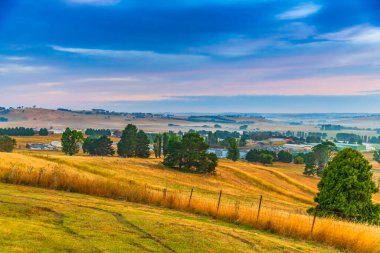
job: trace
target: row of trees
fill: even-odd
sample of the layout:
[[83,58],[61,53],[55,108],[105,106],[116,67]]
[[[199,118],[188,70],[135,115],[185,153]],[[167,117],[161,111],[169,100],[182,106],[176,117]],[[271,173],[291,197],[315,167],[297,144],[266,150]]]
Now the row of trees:
[[95,129],[89,128],[85,130],[85,135],[90,136],[111,136],[112,133],[111,130],[107,129]]
[[252,162],[259,162],[265,164],[271,164],[275,161],[283,162],[286,163],[290,163],[294,160],[292,154],[287,151],[283,150],[282,150],[277,154],[276,152],[272,151],[264,150],[252,149],[247,153],[246,158],[246,160]]
[[34,136],[35,134],[34,130],[31,128],[19,127],[15,127],[17,128],[1,128],[0,131],[0,135],[17,136]]

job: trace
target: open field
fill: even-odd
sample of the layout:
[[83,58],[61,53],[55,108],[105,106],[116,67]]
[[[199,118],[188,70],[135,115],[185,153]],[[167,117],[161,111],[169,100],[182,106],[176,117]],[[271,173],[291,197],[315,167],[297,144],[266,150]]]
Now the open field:
[[[182,173],[163,167],[160,159],[125,159],[114,157],[64,156],[56,152],[39,152],[19,151],[11,154],[0,153],[0,181],[16,184],[21,184],[81,193],[89,195],[128,200],[134,202],[161,206],[209,216],[231,222],[271,231],[294,238],[311,240],[357,252],[376,252],[380,249],[379,240],[380,232],[378,228],[362,225],[356,225],[335,220],[318,218],[312,237],[310,233],[312,218],[306,214],[306,209],[313,206],[313,197],[316,191],[317,179],[302,176],[302,166],[279,164],[272,166],[264,166],[242,162],[233,162],[221,159],[217,169],[218,173],[214,176],[208,176]],[[260,195],[263,196],[260,219],[256,220]],[[221,200],[220,210],[216,209],[220,190],[224,191]],[[194,186],[194,191],[190,205],[188,204],[190,192]],[[378,193],[374,198],[375,202],[380,202],[380,197]],[[167,194],[163,194],[163,188],[167,188]]]
[[281,237],[270,233],[211,219],[206,217],[161,208],[129,203],[77,194],[60,192],[35,188],[0,184],[0,252],[7,252],[150,252],[314,252],[338,252],[331,248],[311,243]]

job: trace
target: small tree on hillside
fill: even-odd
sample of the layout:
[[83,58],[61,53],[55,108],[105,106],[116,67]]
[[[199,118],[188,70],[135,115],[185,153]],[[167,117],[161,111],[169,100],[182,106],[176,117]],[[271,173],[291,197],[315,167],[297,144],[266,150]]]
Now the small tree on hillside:
[[118,150],[117,151],[119,156],[124,157],[135,157],[136,155],[137,135],[138,130],[136,126],[132,124],[128,124],[124,130],[123,130],[121,138],[117,146]]
[[49,132],[48,134],[48,129],[46,128],[41,128],[39,131],[39,135],[42,136],[48,136]]
[[99,137],[87,137],[84,141],[82,148],[84,153],[89,153],[90,155],[103,156],[110,156],[114,155],[115,152],[112,146],[112,140],[107,136],[103,136]]
[[338,153],[334,159],[329,164],[323,173],[322,178],[318,185],[319,192],[315,198],[315,200],[318,204],[317,208],[320,215],[328,216],[332,215],[347,219],[376,224],[380,224],[380,204],[372,204],[372,195],[378,191],[378,189],[372,179],[372,167],[360,152],[349,148]]
[[291,163],[293,159],[293,157],[291,153],[287,151],[283,150],[282,150],[278,153],[277,157],[278,161],[285,163]]
[[148,137],[143,130],[139,130],[136,136],[136,148],[135,153],[136,157],[143,158],[148,158],[150,155],[149,141]]
[[237,161],[240,157],[240,151],[238,145],[238,143],[235,138],[229,138],[228,141],[229,144],[228,149],[227,159],[229,159],[233,161]]
[[329,141],[326,141],[322,143],[317,145],[318,146],[313,147],[313,151],[315,158],[317,166],[317,175],[320,176],[322,175],[324,169],[327,165],[330,160],[331,160],[332,156],[337,149],[334,143]]
[[16,146],[16,140],[8,136],[4,136],[0,135],[0,152],[12,152]]
[[303,159],[304,159],[305,167],[303,174],[309,176],[315,176],[317,172],[316,165],[316,161],[315,156],[313,152],[309,152],[311,153],[304,154]]
[[272,164],[273,164],[273,156],[269,154],[263,153],[262,152],[259,156],[259,160],[263,165]]
[[70,155],[71,156],[78,153],[80,149],[80,144],[83,140],[84,139],[83,134],[82,132],[75,130],[70,130],[68,127],[63,134],[61,139],[62,145],[62,150],[66,155]]
[[304,158],[303,157],[298,155],[298,157],[297,155],[294,159],[294,164],[304,164],[305,162],[304,163]]
[[189,172],[202,173],[214,173],[217,165],[217,158],[215,154],[208,154],[207,151],[209,147],[207,143],[205,143],[203,139],[199,134],[195,133],[186,133],[181,140],[179,137],[174,137],[170,138],[168,145],[167,154],[164,160],[164,165],[180,170]]

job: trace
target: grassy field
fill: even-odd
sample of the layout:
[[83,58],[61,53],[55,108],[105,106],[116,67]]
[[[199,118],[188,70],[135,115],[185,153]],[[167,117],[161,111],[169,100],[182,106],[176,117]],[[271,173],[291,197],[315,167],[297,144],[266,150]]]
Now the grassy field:
[[[302,176],[302,166],[283,164],[276,164],[272,166],[264,166],[243,162],[233,162],[225,160],[220,160],[216,176],[208,176],[182,173],[163,167],[160,159],[125,159],[114,157],[65,156],[57,152],[34,152],[20,150],[13,154],[0,153],[0,179],[4,182],[36,186],[46,188],[83,193],[89,195],[106,197],[116,199],[124,199],[134,202],[166,207],[216,218],[230,222],[271,231],[294,238],[304,239],[316,241],[357,252],[376,252],[380,247],[380,232],[379,228],[353,224],[329,219],[317,219],[314,233],[311,237],[310,230],[312,217],[306,215],[306,209],[314,205],[313,200],[318,179]],[[263,196],[262,209],[260,220],[256,221],[259,198]],[[222,190],[221,206],[219,212],[216,208],[220,190]],[[194,190],[190,206],[187,204],[192,187]],[[167,188],[167,197],[163,199],[163,188]],[[374,198],[377,203],[380,199],[378,193]]]
[[166,209],[83,195],[28,187],[0,184],[0,248],[0,252],[338,252],[334,249],[312,243],[281,237],[276,235],[242,226],[235,225],[205,217]]

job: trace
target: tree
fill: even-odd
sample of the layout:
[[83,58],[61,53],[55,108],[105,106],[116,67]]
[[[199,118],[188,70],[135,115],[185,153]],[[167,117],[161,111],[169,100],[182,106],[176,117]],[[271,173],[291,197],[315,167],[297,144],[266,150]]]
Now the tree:
[[268,164],[273,164],[273,156],[269,154],[263,153],[262,153],[259,155],[259,159],[261,163],[265,165]]
[[124,130],[123,130],[121,138],[117,146],[118,150],[117,151],[119,156],[124,157],[135,157],[136,155],[137,135],[138,130],[136,126],[132,124],[128,124]]
[[80,144],[83,140],[84,139],[83,134],[82,132],[76,130],[72,130],[69,128],[67,128],[63,134],[61,139],[62,145],[62,150],[66,155],[70,155],[71,156],[78,153],[80,149]]
[[312,149],[314,154],[317,165],[317,175],[320,176],[322,175],[324,169],[327,165],[327,163],[331,160],[332,156],[332,155],[337,149],[334,143],[333,143],[329,141],[322,142],[324,143],[319,144]]
[[339,152],[324,171],[321,180],[318,185],[319,192],[315,198],[315,202],[318,203],[318,214],[325,216],[329,216],[333,215],[342,218],[375,224],[380,224],[380,204],[372,204],[372,194],[376,193],[378,189],[372,179],[372,167],[362,154],[354,149],[349,148]]
[[90,155],[99,156],[113,156],[115,152],[112,146],[113,143],[111,139],[107,136],[103,136],[99,137],[87,137],[84,141],[82,148],[84,153],[89,153]]
[[189,172],[200,173],[214,173],[217,165],[217,158],[215,154],[208,154],[207,152],[209,145],[205,143],[203,138],[197,133],[186,133],[181,140],[179,137],[174,137],[170,138],[167,149],[167,154],[164,160],[164,165],[180,170]]
[[8,136],[4,136],[0,135],[0,152],[12,152],[16,146],[16,140]]
[[237,161],[240,157],[240,151],[238,145],[238,143],[235,138],[229,138],[228,141],[229,144],[228,149],[227,159],[229,159],[233,161]]
[[374,153],[373,160],[379,162],[380,164],[380,151],[375,151]]
[[272,163],[276,158],[276,153],[271,151],[265,150],[252,149],[247,153],[246,158],[246,160],[252,162],[261,162],[260,157],[261,154],[266,154],[272,156]]
[[162,147],[162,136],[161,134],[157,134],[155,138],[153,146],[154,148],[154,153],[156,158],[160,158],[161,157]]
[[168,152],[169,139],[169,135],[168,133],[164,133],[163,136],[162,144],[163,152],[164,157],[166,157],[166,156]]
[[290,152],[283,150],[282,150],[278,153],[277,158],[278,156],[278,161],[285,163],[291,163],[293,159],[292,154]]
[[49,132],[48,134],[48,129],[46,128],[41,128],[39,131],[39,135],[42,136],[48,136]]
[[135,153],[136,157],[143,158],[148,158],[150,155],[149,141],[148,137],[143,130],[139,130],[136,136],[136,146]]
[[303,157],[298,155],[298,157],[297,155],[294,159],[294,164],[304,164],[305,162],[304,163],[304,158]]
[[317,172],[316,165],[316,161],[315,156],[313,152],[308,153],[304,154],[303,158],[305,163],[305,168],[303,174],[309,176],[315,176]]

